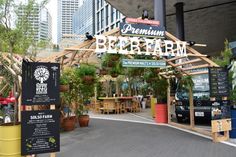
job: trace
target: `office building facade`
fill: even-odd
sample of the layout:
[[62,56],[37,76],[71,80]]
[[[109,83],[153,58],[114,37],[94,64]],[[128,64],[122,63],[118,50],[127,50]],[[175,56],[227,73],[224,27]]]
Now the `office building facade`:
[[125,18],[123,14],[121,14],[118,10],[113,7],[108,3],[104,0],[96,0],[95,3],[95,34],[101,34],[108,31],[113,29],[117,27],[119,27],[120,22]]
[[61,43],[60,42],[65,34],[73,34],[72,27],[72,19],[73,15],[78,9],[80,4],[80,0],[58,0],[58,17],[57,22],[58,20],[57,29],[57,43]]
[[81,5],[78,10],[74,13],[72,22],[73,20],[72,28],[73,34],[82,35],[83,35],[87,32],[88,32],[92,35],[96,34],[95,33],[95,23],[94,25],[95,19],[94,17],[95,13],[95,0],[83,0]]
[[[28,18],[28,20],[30,24],[31,29],[33,30],[34,36],[35,41],[50,40],[52,39],[52,19],[47,9],[45,8],[41,8],[37,5],[34,6],[34,11],[32,11],[32,12]],[[26,14],[23,8],[21,8],[19,9],[18,18],[21,19],[26,16]]]

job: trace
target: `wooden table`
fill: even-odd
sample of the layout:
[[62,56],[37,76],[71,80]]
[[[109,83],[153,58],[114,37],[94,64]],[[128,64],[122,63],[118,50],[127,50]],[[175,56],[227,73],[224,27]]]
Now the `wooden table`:
[[119,102],[123,102],[127,105],[125,106],[130,106],[132,102],[132,99],[135,97],[99,97],[98,99],[103,101],[103,105],[106,104],[110,105],[109,106],[109,108],[114,109],[114,110],[117,109],[118,106],[117,105],[121,103]]

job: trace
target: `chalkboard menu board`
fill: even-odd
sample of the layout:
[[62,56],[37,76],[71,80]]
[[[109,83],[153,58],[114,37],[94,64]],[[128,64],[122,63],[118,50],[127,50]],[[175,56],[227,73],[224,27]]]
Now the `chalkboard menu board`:
[[60,71],[60,67],[59,63],[51,63],[33,62],[29,62],[23,61],[22,66],[22,105],[40,105],[59,104],[59,85]]
[[209,75],[210,91],[210,96],[213,97],[224,97],[229,95],[228,78],[228,72],[226,68],[216,67],[213,67],[209,68]]
[[228,100],[218,100],[216,101],[211,101],[212,107],[211,116],[212,114],[212,120],[216,120],[221,119],[229,118],[231,117],[230,108],[230,101]]
[[22,134],[21,145],[21,151],[22,155],[38,154],[43,153],[48,153],[55,152],[59,151],[60,147],[60,136],[59,131],[60,133],[59,124],[59,111],[55,110],[41,110],[37,111],[22,111],[22,125],[21,130]]

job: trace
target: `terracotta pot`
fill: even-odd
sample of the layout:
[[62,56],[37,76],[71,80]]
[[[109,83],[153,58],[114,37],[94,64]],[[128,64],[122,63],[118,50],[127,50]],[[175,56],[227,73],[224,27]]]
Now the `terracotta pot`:
[[74,116],[70,117],[68,117],[64,118],[63,125],[63,129],[66,131],[71,131],[75,129],[75,121],[76,117]]
[[109,61],[107,64],[108,67],[113,67],[115,64],[115,62],[113,61]]
[[103,69],[100,69],[100,75],[106,75],[108,73],[107,70]]
[[89,121],[89,115],[82,115],[78,117],[78,119],[80,127],[88,127]]
[[69,91],[69,85],[60,85],[60,92],[64,92]]
[[111,77],[115,78],[118,77],[118,74],[111,74]]
[[112,61],[117,61],[119,58],[119,56],[117,55],[112,55],[111,58]]
[[85,75],[87,76],[85,76],[82,78],[84,83],[89,84],[93,83],[94,79],[93,76]]

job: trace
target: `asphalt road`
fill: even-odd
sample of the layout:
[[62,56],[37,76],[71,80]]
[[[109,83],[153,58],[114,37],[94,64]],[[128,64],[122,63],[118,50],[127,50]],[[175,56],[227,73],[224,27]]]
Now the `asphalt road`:
[[[128,122],[124,122],[92,119],[89,128],[78,128],[72,132],[66,132],[61,134],[61,152],[57,153],[57,157],[236,157],[236,148],[220,143],[213,143],[211,140],[184,132],[165,126],[160,126],[148,124],[144,124]],[[38,156],[41,157],[48,157],[48,154]]]

